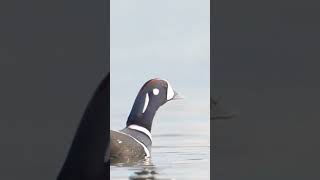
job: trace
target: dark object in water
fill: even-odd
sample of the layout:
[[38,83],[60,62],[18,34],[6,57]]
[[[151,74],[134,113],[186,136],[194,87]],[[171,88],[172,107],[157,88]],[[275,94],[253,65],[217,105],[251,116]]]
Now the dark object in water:
[[128,163],[139,160],[143,159],[146,157],[150,157],[151,151],[152,140],[151,131],[152,124],[155,114],[159,107],[163,105],[169,101],[176,99],[180,99],[180,97],[172,88],[168,81],[159,79],[152,79],[145,83],[139,92],[136,98],[130,114],[127,120],[126,126],[127,127],[120,131],[110,131],[110,160],[112,164],[121,162],[124,163]]
[[73,141],[67,157],[58,177],[57,180],[105,180],[109,178],[109,162],[105,162],[105,159],[109,159],[108,155],[109,143],[109,133],[107,133],[109,128],[110,112],[110,78],[109,74],[100,84],[88,105],[82,118]]
[[229,112],[228,112],[222,107],[220,102],[216,99],[211,98],[210,100],[211,106],[211,120],[222,119],[227,119],[231,118],[235,116],[233,113]]

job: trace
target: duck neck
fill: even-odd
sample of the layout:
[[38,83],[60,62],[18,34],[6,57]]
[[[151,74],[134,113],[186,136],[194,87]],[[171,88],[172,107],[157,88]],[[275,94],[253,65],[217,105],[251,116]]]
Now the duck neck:
[[159,106],[153,105],[149,99],[147,101],[147,96],[142,96],[141,94],[140,96],[141,92],[137,97],[134,104],[127,121],[127,127],[134,124],[135,125],[141,126],[145,128],[151,132],[152,124],[153,120],[157,110],[158,110]]
[[130,113],[130,114],[127,121],[127,127],[131,125],[136,125],[141,126],[145,128],[151,132],[152,124],[153,118],[154,120],[155,112],[146,111],[146,112],[142,114],[138,113]]

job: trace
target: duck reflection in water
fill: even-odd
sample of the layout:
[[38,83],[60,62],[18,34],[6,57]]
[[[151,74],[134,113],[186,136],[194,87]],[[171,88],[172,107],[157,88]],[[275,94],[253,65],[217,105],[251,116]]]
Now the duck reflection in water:
[[146,166],[141,166],[142,169],[139,170],[135,172],[134,173],[133,175],[129,176],[129,180],[154,180],[158,179],[159,180],[159,178],[156,178],[156,176],[158,173],[156,171],[156,167],[153,165],[144,165]]
[[166,180],[156,177],[158,175],[157,171],[157,167],[152,163],[150,158],[144,158],[146,159],[136,162],[125,162],[127,163],[120,162],[116,163],[116,162],[111,163],[112,166],[124,167],[128,167],[134,170],[134,172],[133,174],[129,176],[129,180]]

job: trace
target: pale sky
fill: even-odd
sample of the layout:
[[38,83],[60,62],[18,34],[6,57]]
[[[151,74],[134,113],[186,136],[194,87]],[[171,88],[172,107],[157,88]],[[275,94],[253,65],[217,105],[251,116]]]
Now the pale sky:
[[209,101],[210,91],[209,87],[210,73],[210,21],[209,0],[163,0],[159,1],[151,0],[111,0],[110,30],[111,66],[111,128],[115,127],[118,128],[124,127],[126,120],[139,89],[147,80],[157,77],[167,79],[175,90],[187,98],[181,102],[169,103],[162,108],[162,116],[169,116],[173,113],[177,116],[204,119],[209,118],[210,114]]

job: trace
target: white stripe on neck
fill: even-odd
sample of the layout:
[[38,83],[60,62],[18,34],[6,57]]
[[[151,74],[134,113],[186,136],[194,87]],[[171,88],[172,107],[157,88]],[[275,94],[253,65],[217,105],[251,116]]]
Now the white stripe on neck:
[[127,127],[130,129],[131,129],[139,131],[147,135],[150,139],[152,142],[152,136],[149,130],[141,126],[133,124],[132,124]]

